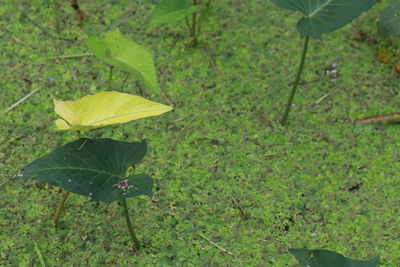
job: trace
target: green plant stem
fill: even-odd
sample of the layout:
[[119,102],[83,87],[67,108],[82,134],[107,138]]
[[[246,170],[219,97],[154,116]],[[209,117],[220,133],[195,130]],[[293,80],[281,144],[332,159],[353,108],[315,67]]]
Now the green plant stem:
[[112,77],[113,69],[115,67],[111,66],[110,67],[109,73],[108,86],[108,90],[111,90],[112,81]]
[[122,199],[122,203],[124,208],[124,213],[128,229],[132,240],[134,244],[134,251],[138,251],[140,248],[140,244],[135,234],[134,229],[130,220],[129,213],[128,214],[128,209],[126,201],[126,199]]
[[66,191],[65,190],[60,201],[56,210],[56,212],[53,218],[54,224],[56,226],[58,225],[58,221],[61,213],[64,207],[65,202],[68,197],[70,192]]
[[130,73],[128,73],[124,81],[123,82],[122,86],[121,86],[120,90],[121,92],[124,88],[128,79],[129,79],[130,75]]
[[309,36],[308,35],[305,39],[301,59],[300,65],[299,65],[296,78],[292,88],[290,94],[286,107],[284,114],[281,120],[281,125],[285,126],[289,115],[292,104],[296,90],[298,86],[303,69],[307,52],[309,40]]
[[[66,200],[68,197],[70,192],[66,191],[65,190],[60,201],[57,207],[56,212],[53,218],[54,224],[56,226],[58,225],[58,221],[61,213],[63,211]],[[81,131],[79,130],[76,131],[78,139],[82,138],[81,137]]]
[[189,18],[185,18],[186,24],[188,28],[190,35],[192,35],[192,28],[188,19]]
[[[193,47],[197,46],[198,41],[197,20],[197,12],[194,12],[192,15],[192,29],[191,33],[192,39],[192,45]],[[197,5],[197,0],[193,0],[193,5]]]
[[204,5],[204,8],[200,13],[198,17],[198,23],[197,32],[197,36],[200,36],[202,30],[201,25],[202,27],[202,23],[201,19],[204,14],[204,12],[206,12],[210,7],[212,0],[208,0]]

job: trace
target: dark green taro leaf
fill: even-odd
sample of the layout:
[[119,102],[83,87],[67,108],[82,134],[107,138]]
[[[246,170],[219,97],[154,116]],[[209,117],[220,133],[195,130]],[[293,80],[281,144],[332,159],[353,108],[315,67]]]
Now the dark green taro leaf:
[[161,0],[161,2],[157,5],[155,9],[151,20],[150,25],[162,24],[167,23],[175,23],[184,19],[192,14],[198,10],[198,6],[189,6],[188,0]]
[[375,0],[270,0],[275,4],[281,7],[292,10],[301,12],[306,16],[299,20],[297,25],[297,29],[301,36],[303,37],[309,36],[313,38],[318,38],[321,34],[331,32],[341,28],[356,18],[363,12],[371,8],[377,1]]
[[89,196],[98,201],[109,202],[139,195],[152,195],[153,179],[149,176],[144,174],[132,175],[125,178],[125,173],[129,167],[139,162],[147,152],[147,145],[145,140],[138,142],[123,142],[110,139],[90,139],[82,138],[62,146],[41,158],[34,161],[21,170],[17,176],[21,178],[39,180],[54,185],[62,187],[66,190],[80,195]]
[[297,249],[289,249],[289,251],[298,261],[302,267],[310,266],[308,267],[375,267],[379,265],[379,257],[369,260],[355,260],[347,258],[340,254],[332,251],[326,250],[319,250]]
[[392,0],[388,7],[381,13],[379,28],[379,32],[380,36],[384,38],[393,37],[399,37],[400,35],[400,0]]

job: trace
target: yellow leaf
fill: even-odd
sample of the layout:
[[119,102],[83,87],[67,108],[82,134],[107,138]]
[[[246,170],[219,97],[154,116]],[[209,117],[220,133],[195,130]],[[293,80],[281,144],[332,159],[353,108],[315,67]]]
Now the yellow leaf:
[[172,110],[172,107],[157,103],[138,96],[112,91],[108,91],[92,95],[88,95],[76,101],[66,101],[54,100],[55,108],[56,113],[62,118],[55,121],[57,129],[62,130],[86,130],[98,128],[114,124],[119,124],[147,117],[160,115],[164,113]]

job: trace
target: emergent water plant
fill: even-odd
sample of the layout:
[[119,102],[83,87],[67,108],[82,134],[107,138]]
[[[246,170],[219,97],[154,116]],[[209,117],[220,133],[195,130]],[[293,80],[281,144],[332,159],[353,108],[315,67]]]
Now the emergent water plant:
[[172,24],[180,21],[185,20],[187,26],[192,40],[190,44],[194,47],[197,46],[202,25],[207,18],[209,13],[210,9],[211,0],[207,0],[202,3],[201,0],[192,0],[192,6],[189,2],[189,0],[162,0],[156,7],[153,13],[150,25]]
[[[59,186],[66,189],[59,204],[53,221],[57,225],[58,220],[70,192],[90,197],[97,201],[108,202],[121,199],[123,205],[128,229],[134,244],[134,249],[138,250],[140,246],[132,226],[128,213],[126,198],[141,195],[151,195],[153,182],[150,176],[144,174],[132,175],[128,169],[138,163],[146,153],[147,145],[145,140],[138,142],[123,142],[110,139],[95,139],[81,138],[81,131],[94,129],[115,124],[119,124],[151,116],[156,116],[172,110],[172,107],[153,102],[138,96],[110,91],[84,97],[75,101],[64,101],[54,100],[56,113],[62,118],[55,121],[56,127],[60,130],[76,130],[79,139],[58,148],[49,154],[29,164],[18,173],[18,177],[37,180]],[[158,88],[156,73],[152,56],[147,50],[121,35],[118,29],[107,33],[104,40],[97,37],[89,37],[88,44],[97,58],[110,65],[110,73],[108,83],[108,90],[112,88],[112,68],[117,66],[126,71],[135,75],[146,85],[154,89]]]
[[[153,57],[146,49],[127,38],[122,35],[118,28],[115,30],[107,32],[106,31],[104,39],[96,36],[88,37],[87,44],[97,58],[104,63],[110,66],[107,90],[111,90],[112,85],[113,68],[116,66],[129,73],[124,82],[126,82],[130,74],[134,75],[147,86],[154,90],[162,92],[158,85],[155,67]],[[59,204],[54,217],[54,223],[57,225],[59,217],[64,205],[64,203],[68,196],[69,192],[65,192]],[[87,102],[96,103],[95,101],[108,100],[103,98],[104,94],[96,98],[86,98],[82,101],[88,106]],[[68,124],[60,125],[63,123],[58,120],[56,126],[60,129],[66,128]],[[69,125],[79,124],[79,121],[69,121]],[[80,130],[76,128],[78,137],[80,137]],[[58,105],[56,100],[56,112],[58,112]],[[111,107],[104,106],[105,110],[109,109]]]
[[[121,199],[128,229],[134,245],[134,249],[138,250],[140,246],[129,217],[127,204],[125,199],[140,195],[152,196],[153,179],[145,174],[130,174],[128,168],[134,166],[143,158],[147,150],[147,144],[145,140],[137,142],[124,142],[111,139],[98,139],[80,138],[58,148],[52,152],[34,161],[22,169],[18,174],[20,178],[37,180],[61,187],[66,190],[56,214],[58,216],[61,211],[69,192],[91,197],[95,201],[109,202]],[[137,96],[111,91],[86,96],[76,101],[61,101],[55,100],[55,110],[62,118],[55,121],[58,130],[89,130],[115,124],[119,124],[146,117],[159,115],[172,110],[172,108]]]
[[300,34],[301,38],[304,38],[304,43],[299,67],[298,68],[296,77],[291,90],[283,116],[280,122],[282,125],[286,125],[296,90],[298,86],[305,62],[310,37],[315,39],[321,36],[322,34],[334,31],[341,28],[359,16],[360,14],[369,9],[378,1],[374,0],[293,0],[271,0],[275,5],[291,10],[303,12],[304,17],[299,20],[297,25],[297,29]]

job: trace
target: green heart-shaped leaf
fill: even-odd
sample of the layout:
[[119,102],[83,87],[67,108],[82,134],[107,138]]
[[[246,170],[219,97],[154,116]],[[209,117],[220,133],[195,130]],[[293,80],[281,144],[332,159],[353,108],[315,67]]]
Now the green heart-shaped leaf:
[[399,37],[400,35],[400,0],[392,0],[388,7],[381,13],[379,28],[379,32],[380,36],[384,38],[393,37]]
[[82,138],[62,146],[45,156],[34,161],[28,165],[19,172],[18,177],[29,179],[39,180],[54,185],[62,187],[66,190],[80,195],[89,196],[98,201],[109,202],[139,195],[152,195],[153,180],[149,175],[142,174],[125,177],[125,173],[129,167],[139,162],[146,153],[147,145],[145,141],[135,142],[131,143],[127,142],[116,141],[111,139],[90,139]]
[[199,6],[189,6],[188,0],[162,0],[156,7],[153,13],[152,20],[151,18],[150,25],[162,24],[167,23],[174,23],[180,21],[189,16],[198,10]]
[[121,35],[119,29],[115,29],[117,30],[106,32],[104,40],[96,36],[92,36],[87,40],[87,44],[97,58],[105,63],[122,69],[135,75],[147,86],[155,90],[158,89],[158,85],[155,66],[152,55],[144,48],[131,40]]
[[301,12],[306,16],[299,20],[297,25],[297,29],[301,36],[302,37],[310,36],[313,38],[318,38],[321,34],[337,30],[349,23],[363,12],[371,8],[377,1],[375,0],[270,0],[275,4],[281,7]]
[[310,266],[315,267],[375,267],[379,265],[379,257],[369,260],[355,260],[347,258],[340,254],[332,251],[326,250],[319,250],[297,249],[289,249],[289,252],[294,256],[295,256],[298,261],[302,267]]

